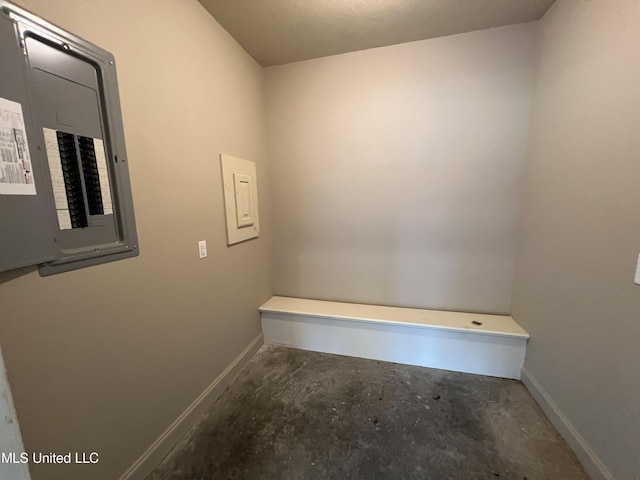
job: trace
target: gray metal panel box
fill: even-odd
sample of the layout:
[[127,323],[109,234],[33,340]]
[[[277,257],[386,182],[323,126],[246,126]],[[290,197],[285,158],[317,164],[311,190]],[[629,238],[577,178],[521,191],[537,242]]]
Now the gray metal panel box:
[[[55,259],[57,255],[54,241],[53,218],[49,207],[51,202],[50,187],[46,163],[42,161],[43,153],[34,146],[42,142],[42,133],[30,109],[29,91],[27,87],[27,68],[22,50],[17,41],[14,23],[4,12],[0,12],[0,62],[2,69],[0,76],[0,257],[0,271],[30,265]],[[18,145],[18,137],[24,139],[25,144]]]
[[[115,62],[111,54],[4,1],[0,0],[3,13],[13,21],[13,42],[19,49],[26,64],[24,71],[30,102],[29,109],[37,124],[30,150],[46,181],[42,193],[48,197],[47,216],[53,239],[53,260],[50,250],[33,259],[32,264],[52,260],[39,266],[42,276],[134,256],[139,254],[118,93]],[[0,213],[4,222],[6,206]],[[10,40],[2,36],[3,46]]]

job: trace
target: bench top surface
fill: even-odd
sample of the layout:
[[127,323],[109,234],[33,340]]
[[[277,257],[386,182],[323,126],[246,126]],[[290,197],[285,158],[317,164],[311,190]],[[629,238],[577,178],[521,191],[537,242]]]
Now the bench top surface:
[[[409,326],[455,331],[465,331],[472,333],[513,337],[528,339],[530,335],[513,320],[512,316],[502,315],[482,314],[383,306],[325,301],[287,297],[273,296],[260,307],[260,311],[282,314],[291,314],[299,316],[317,317]],[[471,323],[475,321],[481,325]]]

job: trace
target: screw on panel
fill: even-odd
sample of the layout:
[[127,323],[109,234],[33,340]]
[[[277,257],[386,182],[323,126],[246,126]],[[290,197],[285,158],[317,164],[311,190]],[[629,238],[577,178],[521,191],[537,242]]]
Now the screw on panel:
[[71,49],[70,45],[69,45],[65,43],[62,46],[64,50],[68,50],[67,51]]

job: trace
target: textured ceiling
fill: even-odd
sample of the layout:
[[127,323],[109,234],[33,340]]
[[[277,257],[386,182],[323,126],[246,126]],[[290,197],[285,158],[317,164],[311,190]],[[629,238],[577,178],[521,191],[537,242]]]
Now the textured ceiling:
[[555,0],[198,0],[243,47],[247,52],[263,66],[277,65],[342,53],[500,26],[538,20]]

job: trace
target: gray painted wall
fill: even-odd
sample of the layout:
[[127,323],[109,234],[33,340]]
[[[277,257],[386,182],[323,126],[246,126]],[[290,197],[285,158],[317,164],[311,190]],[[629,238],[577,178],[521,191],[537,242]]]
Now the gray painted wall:
[[[269,199],[263,111],[263,71],[211,17],[196,0],[112,0],[105,2],[77,0],[23,0],[19,4],[112,52],[116,56],[141,257],[41,279],[33,268],[0,274],[0,341],[27,451],[57,452],[98,451],[101,461],[95,466],[32,466],[33,480],[116,480],[260,333],[258,306],[271,296],[269,224]],[[259,238],[227,249],[219,158],[220,151],[257,162],[262,231]],[[208,240],[208,259],[198,260],[197,240]]]
[[276,293],[280,295],[342,301],[466,311],[508,313],[510,306],[519,210],[521,172],[525,151],[535,59],[536,24],[523,24],[335,56],[267,69],[267,123],[272,173]]
[[541,20],[541,39],[527,167],[521,237],[513,304],[513,316],[531,335],[525,367],[617,480],[640,480],[640,369],[639,365],[640,313],[640,287],[633,283],[634,271],[640,247],[640,77],[640,1],[605,1],[581,2],[558,0]]

